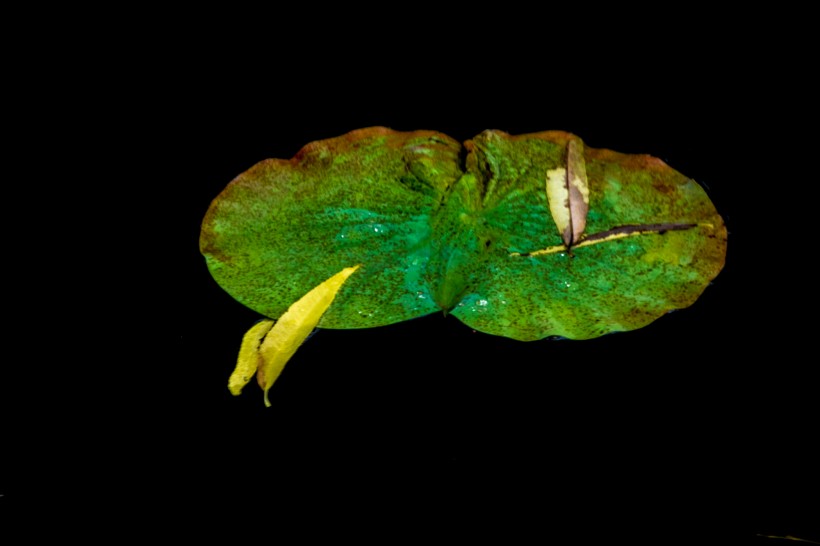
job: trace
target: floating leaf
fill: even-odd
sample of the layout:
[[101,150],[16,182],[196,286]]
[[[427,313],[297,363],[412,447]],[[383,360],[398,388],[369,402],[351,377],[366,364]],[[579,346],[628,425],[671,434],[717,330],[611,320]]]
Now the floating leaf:
[[279,319],[261,343],[259,350],[261,361],[257,376],[260,387],[264,390],[266,406],[270,406],[268,399],[268,392],[288,361],[316,326],[323,314],[331,304],[342,285],[360,266],[356,265],[344,269],[318,285],[293,304],[289,308]]
[[257,372],[260,366],[262,357],[259,353],[259,348],[263,340],[274,325],[274,321],[270,320],[262,320],[257,323],[244,335],[240,349],[236,367],[229,379],[229,390],[234,396],[239,395],[244,387]]
[[566,164],[547,171],[546,190],[550,211],[565,245],[568,248],[579,242],[586,226],[586,219],[589,207],[589,191],[587,181],[585,161],[583,155],[583,144],[578,139],[572,139],[567,142],[566,153]]
[[[214,279],[239,301],[271,319],[279,317],[308,290],[351,264],[363,264],[362,270],[344,284],[316,325],[321,328],[363,328],[385,325],[444,310],[478,331],[531,341],[550,336],[584,339],[642,327],[670,310],[690,306],[722,268],[726,250],[726,231],[722,220],[700,185],[655,158],[584,147],[579,137],[555,131],[515,136],[488,130],[462,145],[445,135],[430,131],[400,132],[373,127],[307,145],[291,160],[265,160],[234,180],[212,204],[202,225],[201,248]],[[558,221],[545,188],[545,177],[563,170],[566,218]]]
[[252,327],[244,336],[236,368],[229,379],[229,389],[234,395],[238,395],[255,373],[259,384],[264,391],[264,403],[269,407],[268,392],[281,373],[286,364],[302,343],[311,333],[324,312],[330,305],[339,289],[349,276],[358,269],[359,265],[345,269],[319,284],[290,306],[275,324],[269,320],[263,320]]

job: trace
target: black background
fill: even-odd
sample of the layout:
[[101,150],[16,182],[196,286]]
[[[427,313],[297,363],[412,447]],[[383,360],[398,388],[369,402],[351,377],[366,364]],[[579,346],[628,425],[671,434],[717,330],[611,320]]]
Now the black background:
[[[40,26],[10,51],[8,121],[22,120],[27,130],[9,129],[8,161],[24,168],[7,176],[6,211],[24,219],[8,228],[5,272],[31,278],[32,288],[9,284],[7,302],[24,301],[25,313],[7,313],[29,336],[8,335],[4,370],[21,374],[4,382],[0,503],[19,506],[25,532],[70,535],[60,515],[85,536],[100,530],[123,537],[148,529],[153,542],[170,535],[153,528],[165,519],[190,542],[194,534],[229,527],[238,541],[255,529],[278,543],[307,542],[317,533],[364,542],[468,542],[473,535],[492,543],[609,544],[615,542],[770,543],[755,534],[796,536],[819,541],[817,480],[816,270],[812,264],[816,226],[816,100],[805,78],[817,64],[805,59],[811,18],[785,5],[762,11],[669,6],[639,9],[552,3],[544,11],[460,3],[456,17],[445,17],[438,4],[370,8],[359,14],[348,2],[325,8],[309,2],[302,13],[229,13],[224,9],[133,13],[109,20],[103,36],[74,25],[48,47]],[[518,342],[474,332],[454,319],[437,315],[375,330],[320,331],[299,350],[271,391],[272,408],[265,408],[255,384],[235,398],[225,388],[243,334],[259,317],[230,298],[211,278],[198,251],[199,225],[209,204],[234,177],[265,157],[289,158],[309,142],[377,124],[399,130],[436,129],[462,141],[490,127],[515,134],[552,129],[571,130],[591,146],[657,156],[704,186],[730,230],[726,268],[692,307],[667,315],[646,328],[587,341]],[[40,232],[48,202],[61,210],[50,232]],[[27,54],[30,41],[43,41],[39,60]],[[170,210],[171,229],[160,220]],[[158,255],[169,244],[171,259]]]
[[[817,475],[809,447],[816,415],[805,347],[811,326],[794,315],[803,272],[784,273],[799,247],[783,219],[784,163],[790,163],[789,129],[800,122],[787,103],[752,92],[754,80],[739,65],[711,57],[667,56],[662,66],[632,54],[586,58],[584,73],[564,78],[558,61],[544,64],[497,59],[478,70],[458,69],[473,50],[436,55],[394,53],[391,64],[365,54],[339,56],[332,49],[323,52],[324,61],[292,74],[300,56],[275,57],[252,71],[205,72],[184,111],[184,173],[178,178],[181,244],[177,352],[173,445],[180,446],[179,486],[170,494],[181,502],[230,507],[252,498],[264,515],[322,511],[322,525],[369,534],[369,521],[379,520],[400,536],[441,520],[450,533],[467,528],[506,537],[520,529],[581,544],[623,536],[657,543],[658,537],[689,535],[704,543],[754,541],[756,533],[813,537],[813,506],[804,496]],[[726,268],[692,307],[667,315],[644,329],[586,341],[518,342],[475,332],[453,318],[435,315],[376,330],[320,331],[297,352],[269,394],[274,407],[264,408],[261,393],[253,383],[236,399],[225,388],[243,334],[259,317],[230,298],[211,278],[197,249],[199,225],[210,202],[235,176],[266,157],[290,158],[306,143],[376,124],[399,130],[436,129],[463,142],[489,127],[517,134],[554,128],[574,132],[590,146],[657,156],[703,185],[725,220],[730,234]],[[789,215],[800,216],[801,202],[789,205]],[[337,509],[357,516],[332,517]]]

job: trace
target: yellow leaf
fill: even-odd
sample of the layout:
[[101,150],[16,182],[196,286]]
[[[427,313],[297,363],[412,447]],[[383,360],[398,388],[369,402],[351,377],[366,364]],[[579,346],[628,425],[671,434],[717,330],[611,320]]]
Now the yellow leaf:
[[568,248],[579,242],[585,229],[589,203],[589,192],[586,173],[582,142],[576,138],[567,142],[566,157],[566,167],[559,167],[547,171],[546,187],[547,197],[551,214],[562,237],[564,244]]
[[240,349],[236,367],[230,377],[228,385],[230,392],[235,396],[239,395],[242,389],[256,373],[259,366],[260,357],[259,348],[264,338],[274,325],[274,321],[266,319],[257,323],[244,335]]
[[566,180],[567,180],[566,171],[565,167],[559,167],[547,171],[546,191],[551,215],[566,245],[571,242],[571,223],[569,203],[569,193]]
[[324,313],[330,305],[344,282],[360,265],[342,270],[314,288],[293,304],[289,308],[279,319],[261,343],[259,350],[262,361],[259,367],[257,377],[259,384],[263,389],[265,405],[269,407],[268,392],[288,361],[317,324]]

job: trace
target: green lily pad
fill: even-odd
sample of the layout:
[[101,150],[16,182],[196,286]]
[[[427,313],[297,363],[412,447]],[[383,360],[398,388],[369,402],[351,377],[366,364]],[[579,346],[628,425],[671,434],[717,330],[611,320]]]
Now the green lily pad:
[[[370,128],[306,145],[292,160],[266,159],[238,177],[213,201],[202,225],[201,250],[216,281],[239,302],[270,318],[279,318],[293,302],[341,269],[361,264],[360,270],[345,283],[317,325],[321,328],[367,328],[390,324],[441,311],[449,312],[476,330],[521,340],[534,340],[556,335],[581,340],[612,332],[638,329],[669,311],[690,306],[724,266],[727,229],[702,187],[656,158],[588,148],[574,135],[554,131],[515,136],[488,130],[462,145],[444,134],[431,131],[398,132],[383,128]],[[584,170],[589,206],[572,208],[587,213],[582,235],[577,228],[569,248],[554,220],[547,197],[547,172],[567,167],[568,148],[573,150],[571,172]]]

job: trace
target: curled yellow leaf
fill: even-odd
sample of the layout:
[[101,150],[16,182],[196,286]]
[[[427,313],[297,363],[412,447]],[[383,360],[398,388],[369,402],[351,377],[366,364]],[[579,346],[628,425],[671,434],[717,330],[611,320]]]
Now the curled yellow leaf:
[[259,348],[263,340],[274,325],[274,321],[267,319],[258,322],[245,333],[241,344],[236,367],[230,377],[228,385],[230,391],[234,396],[238,396],[244,387],[256,373],[260,362],[261,357],[259,353]]

